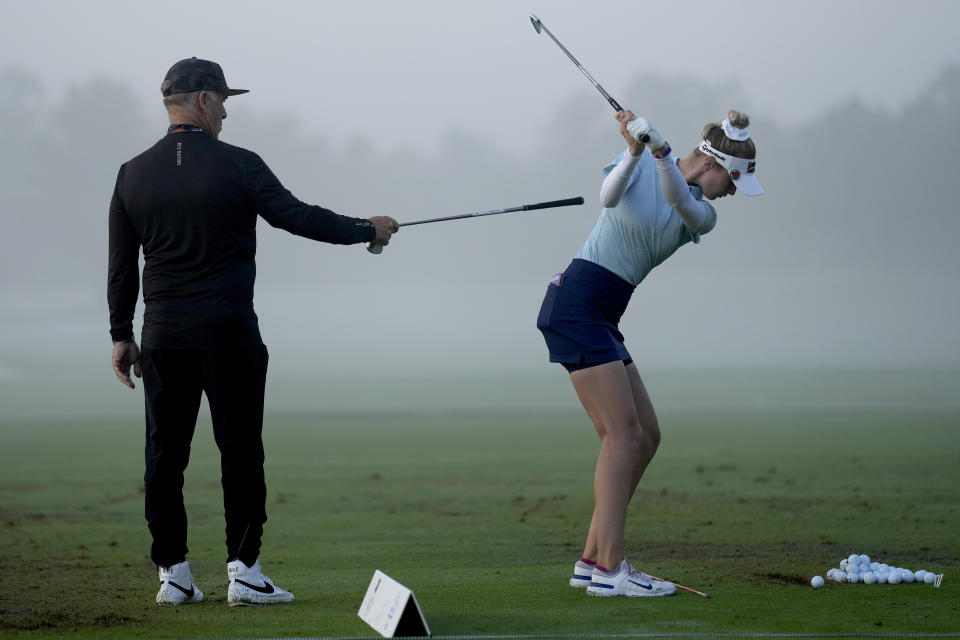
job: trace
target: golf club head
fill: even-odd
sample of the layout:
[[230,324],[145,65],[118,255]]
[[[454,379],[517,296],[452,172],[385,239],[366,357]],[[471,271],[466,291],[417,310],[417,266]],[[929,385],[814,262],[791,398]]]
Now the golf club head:
[[535,14],[531,13],[529,17],[534,29],[538,34],[541,33],[541,28],[542,24],[539,18]]

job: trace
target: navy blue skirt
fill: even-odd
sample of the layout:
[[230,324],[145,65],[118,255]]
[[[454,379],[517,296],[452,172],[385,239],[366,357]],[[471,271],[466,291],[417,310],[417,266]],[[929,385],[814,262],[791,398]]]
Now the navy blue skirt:
[[612,272],[590,261],[574,259],[564,273],[556,274],[549,284],[537,320],[537,327],[542,332],[548,348],[550,361],[563,364],[569,372],[619,360],[629,363],[632,359],[624,344],[624,337],[617,327],[635,287]]

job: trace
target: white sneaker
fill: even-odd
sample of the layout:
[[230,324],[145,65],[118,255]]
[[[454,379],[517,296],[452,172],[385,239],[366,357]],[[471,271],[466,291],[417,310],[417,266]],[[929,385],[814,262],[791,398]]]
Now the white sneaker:
[[158,570],[161,586],[155,599],[158,604],[173,605],[200,602],[203,598],[203,594],[193,581],[188,562],[184,561],[167,568],[160,566]]
[[593,570],[591,584],[586,588],[589,595],[601,597],[609,597],[622,595],[632,597],[647,597],[671,595],[676,591],[675,585],[670,582],[655,580],[648,575],[636,570],[625,557],[616,570],[609,572],[604,572],[598,569]]
[[593,570],[595,565],[591,565],[579,559],[575,564],[573,574],[569,581],[569,585],[574,588],[585,589],[591,584]]
[[245,605],[261,605],[277,603],[287,603],[294,600],[293,594],[274,585],[271,580],[262,573],[259,559],[249,568],[240,559],[228,562],[227,567],[229,581],[227,602],[230,606]]

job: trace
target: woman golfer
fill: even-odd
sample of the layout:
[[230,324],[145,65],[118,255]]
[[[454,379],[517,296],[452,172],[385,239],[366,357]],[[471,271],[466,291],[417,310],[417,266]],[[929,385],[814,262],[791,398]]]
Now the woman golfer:
[[764,193],[755,176],[755,147],[747,132],[748,116],[732,110],[726,120],[703,127],[701,144],[687,156],[675,161],[668,144],[650,123],[626,110],[616,113],[620,131],[628,144],[627,150],[605,167],[600,196],[603,209],[595,228],[567,269],[550,281],[537,322],[547,344],[551,362],[559,362],[568,370],[572,383],[602,442],[594,477],[595,507],[582,557],[576,564],[570,584],[596,596],[660,596],[675,593],[674,583],[656,580],[634,568],[624,555],[624,532],[628,504],[660,441],[660,429],[651,401],[617,326],[635,287],[658,265],[689,241],[696,242],[716,225],[716,213],[709,201],[741,191],[750,196]]

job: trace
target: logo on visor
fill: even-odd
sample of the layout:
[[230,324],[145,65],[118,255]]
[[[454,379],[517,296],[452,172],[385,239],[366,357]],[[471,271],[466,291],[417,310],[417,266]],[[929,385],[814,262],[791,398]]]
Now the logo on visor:
[[733,180],[738,180],[740,176],[740,171],[735,169],[734,170],[730,172],[730,175]]
[[747,168],[747,172],[749,173],[753,173],[755,172],[755,168],[756,162],[751,160],[748,164]]

